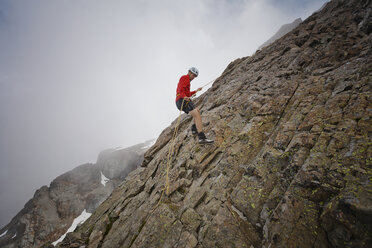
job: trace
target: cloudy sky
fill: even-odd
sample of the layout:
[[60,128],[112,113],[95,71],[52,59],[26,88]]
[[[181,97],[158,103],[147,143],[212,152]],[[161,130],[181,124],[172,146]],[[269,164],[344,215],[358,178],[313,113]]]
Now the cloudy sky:
[[125,147],[154,138],[176,118],[178,113],[174,103],[176,85],[180,76],[186,73],[190,65],[199,68],[200,76],[192,82],[192,90],[219,76],[229,63],[234,59],[254,54],[258,46],[271,37],[282,25],[300,17],[304,19],[324,4],[327,0],[191,0],[187,1],[171,0],[137,0],[133,1],[117,0],[0,0],[0,227],[6,224],[23,206],[37,188],[48,184],[57,176],[83,163],[96,161],[98,153],[104,149],[118,146]]

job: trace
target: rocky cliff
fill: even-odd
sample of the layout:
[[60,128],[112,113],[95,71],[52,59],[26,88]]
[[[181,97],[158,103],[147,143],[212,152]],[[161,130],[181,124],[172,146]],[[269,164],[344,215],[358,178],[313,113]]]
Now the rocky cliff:
[[146,152],[142,167],[135,170],[125,180],[82,226],[66,237],[59,247],[232,247],[372,247],[372,165],[371,126],[372,106],[371,96],[372,76],[371,46],[372,17],[370,0],[333,0],[320,11],[312,15],[291,32],[252,56],[238,59],[230,64],[209,90],[194,101],[201,110],[206,131],[216,142],[211,146],[199,146],[190,129],[192,121],[190,116],[182,115],[170,169],[170,195],[162,195],[165,183],[168,150],[176,122],[164,130],[157,140],[155,145]]
[[46,243],[50,243],[57,240],[71,225],[74,219],[84,213],[91,213],[110,195],[114,188],[120,184],[128,174],[142,163],[144,154],[147,149],[150,142],[146,142],[135,146],[124,149],[120,148],[106,150],[100,153],[96,164],[84,164],[58,177],[52,181],[49,187],[44,186],[37,190],[34,196],[8,225],[0,230],[0,246],[5,248],[22,247],[39,247]]

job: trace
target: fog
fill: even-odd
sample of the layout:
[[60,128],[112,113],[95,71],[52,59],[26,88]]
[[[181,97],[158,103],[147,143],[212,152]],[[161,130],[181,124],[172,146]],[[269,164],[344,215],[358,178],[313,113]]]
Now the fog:
[[151,1],[147,0],[126,1],[70,0],[61,1],[53,0],[0,0],[0,228],[8,223],[33,195],[35,190],[44,185],[48,185],[57,176],[83,163],[94,163],[99,152],[107,148],[130,146],[156,137],[179,115],[174,103],[176,86],[180,76],[186,74],[189,67],[194,66],[199,69],[201,75],[192,82],[191,88],[195,89],[218,77],[230,62],[236,58],[251,55],[284,24],[300,17],[304,19],[324,4],[326,0],[234,0]]

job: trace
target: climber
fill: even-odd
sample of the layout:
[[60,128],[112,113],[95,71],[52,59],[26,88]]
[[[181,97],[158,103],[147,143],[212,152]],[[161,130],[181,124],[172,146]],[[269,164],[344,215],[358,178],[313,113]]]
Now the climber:
[[190,91],[190,83],[194,78],[198,76],[199,73],[197,68],[191,67],[189,70],[187,75],[183,75],[180,79],[177,87],[176,104],[177,108],[180,110],[182,109],[186,114],[190,113],[194,120],[194,123],[191,128],[192,134],[198,134],[199,144],[210,144],[215,141],[207,139],[203,131],[202,125],[202,121],[199,109],[195,108],[194,104],[190,98],[192,96],[197,92],[202,90],[202,88],[199,88],[195,91]]

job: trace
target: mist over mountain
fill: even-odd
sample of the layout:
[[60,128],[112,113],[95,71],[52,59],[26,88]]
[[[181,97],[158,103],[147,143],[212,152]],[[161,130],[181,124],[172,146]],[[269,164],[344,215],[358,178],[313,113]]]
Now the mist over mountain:
[[95,210],[112,192],[126,177],[130,172],[139,167],[143,160],[145,152],[155,141],[147,141],[147,142],[126,148],[106,149],[100,153],[95,164],[84,164],[77,167],[72,170],[61,175],[52,181],[49,186],[43,186],[35,192],[34,197],[26,203],[23,209],[12,219],[10,223],[0,229],[0,247],[39,247],[46,243],[52,243],[56,244],[64,238],[64,235],[68,230],[73,231],[78,223],[76,223],[74,227],[70,228],[78,218],[88,218]]

